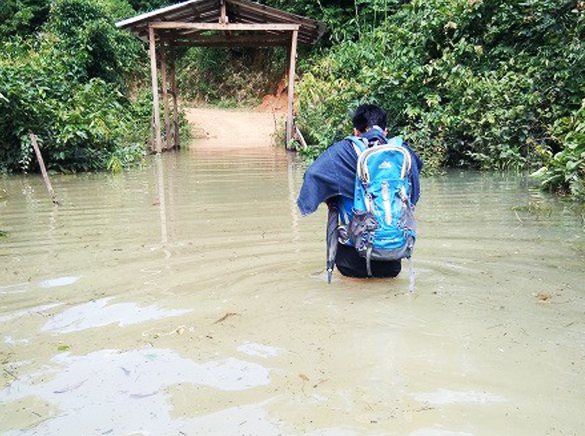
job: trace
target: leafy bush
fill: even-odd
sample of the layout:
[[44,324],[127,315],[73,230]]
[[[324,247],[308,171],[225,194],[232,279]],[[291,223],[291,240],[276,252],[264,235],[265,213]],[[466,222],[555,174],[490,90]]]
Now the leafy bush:
[[545,165],[533,174],[541,180],[543,187],[555,190],[563,190],[575,197],[585,200],[585,98],[579,111],[556,122],[553,127],[553,133],[558,142],[564,145],[562,150],[553,155],[549,150],[545,150],[546,155]]
[[0,171],[34,170],[36,165],[29,137],[30,132],[37,134],[47,167],[63,171],[90,170],[131,164],[144,155],[151,114],[144,104],[133,102],[124,95],[124,83],[131,64],[140,54],[141,47],[126,33],[117,30],[100,4],[92,0],[58,0],[52,4],[50,16],[43,29],[42,35],[34,35],[25,40],[14,36],[0,44],[3,56],[0,60]]
[[50,0],[3,0],[0,3],[0,41],[15,36],[24,37],[40,29],[47,19],[49,14],[50,4]]
[[[583,178],[583,165],[578,155],[580,109],[585,93],[581,78],[585,76],[585,4],[581,1],[551,0],[532,0],[525,2],[466,0],[415,0],[398,6],[392,1],[385,19],[374,21],[371,8],[365,18],[359,15],[361,2],[356,2],[355,23],[359,23],[359,35],[350,35],[305,66],[306,71],[299,86],[299,123],[306,135],[318,148],[310,153],[315,154],[349,131],[348,120],[350,111],[361,103],[377,103],[389,112],[390,133],[403,135],[423,155],[428,167],[463,166],[500,169],[507,168],[537,168],[555,157],[558,162],[547,167],[551,172],[555,167],[558,175],[546,185],[569,188],[573,192],[579,191]],[[570,159],[571,165],[562,167],[562,159]]]
[[[0,40],[4,40],[8,38],[18,36],[23,37],[27,37],[42,29],[49,17],[52,0],[2,0],[0,3]],[[180,2],[181,0],[165,1],[167,0],[101,0],[99,3],[99,9],[105,11],[112,19],[117,20],[132,16],[138,12],[145,12],[171,4]]]
[[52,5],[51,14],[46,27],[56,38],[55,43],[61,55],[65,55],[67,62],[67,69],[77,82],[85,82],[94,78],[100,78],[108,82],[123,84],[125,75],[136,61],[141,57],[142,48],[134,36],[127,32],[117,30],[103,5],[94,0],[56,0]]
[[[111,153],[117,150],[126,148],[125,137],[132,131],[139,120],[132,104],[121,94],[116,85],[106,82],[100,78],[94,78],[86,83],[76,83],[67,69],[69,62],[49,42],[35,51],[31,49],[26,57],[17,55],[0,64],[0,134],[0,171],[34,169],[34,156],[28,133],[33,131],[39,138],[48,167],[61,170],[87,170],[105,167]],[[5,44],[4,48],[10,50],[11,44]],[[21,44],[15,51],[22,51]]]
[[257,104],[264,95],[274,93],[283,75],[285,50],[263,49],[243,49],[201,48],[195,47],[187,50],[179,59],[177,63],[177,79],[180,95],[185,98],[226,107]]

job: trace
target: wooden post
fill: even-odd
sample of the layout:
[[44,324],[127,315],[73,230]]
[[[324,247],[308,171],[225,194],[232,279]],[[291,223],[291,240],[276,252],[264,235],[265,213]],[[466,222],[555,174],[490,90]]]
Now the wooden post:
[[[227,25],[229,20],[228,21],[227,13],[226,0],[220,0],[220,12],[219,23],[222,24]],[[229,31],[224,31],[223,34],[225,38],[231,38],[232,34],[232,32],[228,30]]]
[[171,89],[173,100],[173,118],[174,124],[173,147],[180,147],[179,128],[179,121],[178,98],[176,80],[175,57],[175,47],[173,42],[171,42],[170,47],[170,63],[171,85]]
[[288,76],[288,113],[287,117],[286,140],[286,147],[288,147],[288,143],[293,137],[294,126],[293,125],[294,121],[293,117],[294,97],[294,83],[295,79],[296,57],[297,46],[298,30],[293,30],[292,34],[290,50],[289,69]]
[[58,204],[59,203],[56,196],[51,184],[48,173],[47,173],[43,158],[37,142],[37,137],[31,132],[29,135],[37,158],[41,171],[44,182],[47,190],[54,204]]
[[220,0],[220,14],[219,23],[227,24],[228,22],[227,17],[226,4],[225,0]]
[[156,56],[155,39],[154,31],[153,27],[149,23],[149,46],[151,69],[152,92],[153,96],[153,111],[155,134],[154,142],[156,153],[161,153],[162,149],[161,144],[161,128],[160,124],[159,101],[158,87],[157,66]]
[[164,125],[165,129],[164,130],[165,148],[170,148],[169,144],[171,135],[170,132],[169,105],[167,79],[166,49],[166,44],[162,39],[158,49],[160,49],[161,67],[162,93],[164,110]]

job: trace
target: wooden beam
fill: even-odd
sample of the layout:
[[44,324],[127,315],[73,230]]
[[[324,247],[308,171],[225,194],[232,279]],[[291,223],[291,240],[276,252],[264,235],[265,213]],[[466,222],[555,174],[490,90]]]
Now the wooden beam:
[[287,99],[288,105],[287,124],[286,133],[286,148],[289,142],[293,137],[294,127],[293,125],[294,121],[293,115],[294,99],[294,87],[296,63],[297,47],[298,30],[294,30],[292,33],[288,77],[288,95]]
[[164,129],[165,148],[169,148],[169,140],[171,136],[170,131],[169,106],[167,76],[166,51],[166,45],[165,41],[161,41],[159,45],[161,64],[162,95],[163,99],[165,130]]
[[174,126],[173,145],[175,147],[180,147],[179,128],[179,121],[178,98],[176,80],[175,57],[175,46],[173,42],[171,42],[170,47],[170,63],[171,85],[171,89],[173,100],[173,121]]
[[230,23],[226,24],[218,23],[197,23],[175,22],[154,22],[149,25],[154,29],[193,29],[197,30],[244,31],[298,31],[301,25],[293,24],[269,23],[248,24],[250,23]]
[[259,35],[234,35],[228,38],[222,35],[213,35],[211,36],[206,36],[182,37],[175,41],[177,45],[188,46],[217,47],[263,47],[286,46],[290,46],[290,37]]
[[201,31],[195,31],[190,29],[188,30],[184,30],[176,31],[170,30],[164,31],[163,35],[159,35],[160,39],[164,39],[168,41],[177,40],[177,39],[197,37],[203,34]]
[[248,47],[252,48],[273,47],[286,47],[291,41],[284,41],[276,40],[261,42],[244,42],[234,41],[214,42],[200,42],[196,40],[191,41],[175,41],[176,46],[187,47],[206,47],[229,48]]
[[[190,39],[193,37],[197,37],[201,35],[205,35],[205,30],[189,29],[168,29],[160,30],[157,33],[158,40],[165,39],[169,41],[172,40],[179,40]],[[290,45],[290,39],[289,32],[284,32],[271,30],[269,31],[262,31],[263,33],[259,37],[268,38],[283,38],[284,44],[286,45]],[[311,42],[307,37],[303,37],[303,33],[299,31],[298,40],[298,44],[307,44]],[[232,32],[223,32],[224,35],[228,35],[235,40],[235,38],[244,37],[244,34],[235,34]],[[139,37],[148,41],[148,34],[144,37],[141,33]],[[271,43],[266,46],[275,46]],[[252,23],[244,23],[248,25]],[[216,37],[219,35],[212,35]]]
[[181,40],[187,40],[200,43],[217,43],[226,42],[255,43],[268,41],[273,42],[279,42],[288,45],[290,44],[290,36],[278,35],[273,36],[271,35],[252,35],[249,34],[245,35],[235,35],[229,38],[222,35],[192,35],[194,36],[186,35],[176,39]]
[[155,153],[161,153],[162,149],[161,142],[160,115],[159,110],[159,102],[158,85],[157,68],[156,53],[154,29],[153,27],[149,26],[149,46],[151,73],[152,90],[153,98],[153,111],[155,135],[154,136]]

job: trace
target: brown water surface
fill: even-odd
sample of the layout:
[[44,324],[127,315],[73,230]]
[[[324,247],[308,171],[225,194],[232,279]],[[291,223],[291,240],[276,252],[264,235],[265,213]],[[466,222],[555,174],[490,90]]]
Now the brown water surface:
[[0,435],[389,435],[404,436],[585,435],[585,247],[581,222],[561,204],[532,189],[518,176],[456,172],[423,180],[423,196],[418,208],[419,234],[414,261],[417,277],[415,294],[409,295],[407,270],[394,280],[355,281],[343,279],[336,273],[330,286],[324,273],[324,210],[303,219],[294,205],[305,167],[295,156],[277,148],[197,147],[148,159],[146,167],[121,174],[61,175],[52,179],[62,205],[53,207],[38,176],[13,176],[1,178],[0,227],[9,234],[0,240],[0,357],[3,369],[0,390]]

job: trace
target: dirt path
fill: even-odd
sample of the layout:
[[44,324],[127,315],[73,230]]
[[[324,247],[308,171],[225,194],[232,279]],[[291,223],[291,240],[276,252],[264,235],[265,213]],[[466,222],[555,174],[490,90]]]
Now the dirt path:
[[197,140],[193,143],[195,148],[212,148],[220,146],[224,148],[268,147],[273,145],[275,132],[282,121],[281,112],[270,111],[262,112],[255,110],[234,110],[210,108],[185,108],[187,121],[193,125],[194,133]]

